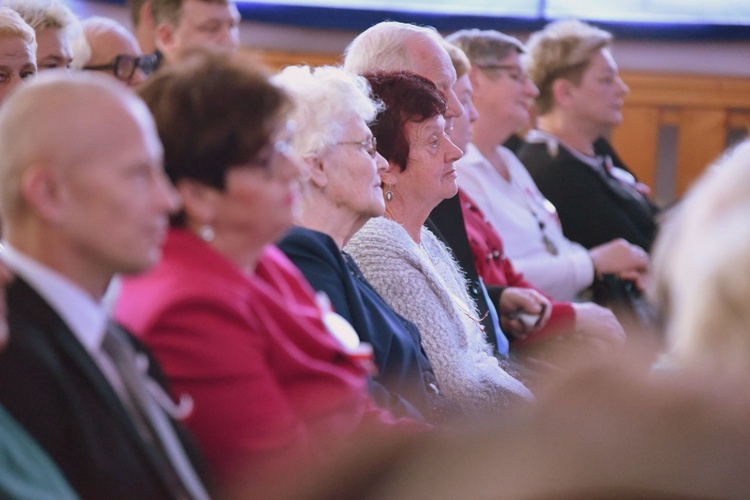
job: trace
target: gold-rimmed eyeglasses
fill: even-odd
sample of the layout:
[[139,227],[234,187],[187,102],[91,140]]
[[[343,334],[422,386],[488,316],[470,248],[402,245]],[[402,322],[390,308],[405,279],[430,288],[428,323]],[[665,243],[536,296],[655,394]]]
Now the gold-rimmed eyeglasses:
[[335,145],[354,145],[358,146],[363,147],[368,154],[373,158],[375,158],[377,154],[377,141],[375,136],[370,137],[372,138],[362,141],[346,141],[336,142]]

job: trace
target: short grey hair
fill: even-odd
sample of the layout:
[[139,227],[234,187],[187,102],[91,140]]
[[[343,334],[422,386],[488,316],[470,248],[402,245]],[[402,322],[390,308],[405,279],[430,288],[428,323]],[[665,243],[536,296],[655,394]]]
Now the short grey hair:
[[19,38],[28,46],[32,49],[32,54],[36,54],[37,43],[35,33],[32,27],[27,24],[23,19],[16,11],[8,7],[2,6],[0,9],[0,36],[7,38]]
[[60,0],[4,0],[4,5],[9,7],[18,12],[25,21],[36,31],[38,31],[49,28],[68,29],[78,25],[78,19],[69,7],[68,7]]
[[446,40],[461,49],[469,59],[472,65],[479,68],[485,65],[495,65],[514,53],[522,54],[527,50],[518,39],[495,30],[484,30],[472,29],[470,30],[460,30],[446,37]]
[[369,28],[356,37],[345,50],[344,59],[344,68],[353,73],[361,74],[382,71],[401,70],[415,66],[410,53],[406,47],[406,41],[410,39],[431,39],[441,44],[442,36],[433,28],[391,21],[384,21]]

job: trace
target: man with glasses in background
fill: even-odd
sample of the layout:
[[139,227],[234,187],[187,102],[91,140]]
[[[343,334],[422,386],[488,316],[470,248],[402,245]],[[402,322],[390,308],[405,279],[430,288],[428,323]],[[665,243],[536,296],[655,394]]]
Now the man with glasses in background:
[[153,54],[143,55],[136,39],[126,28],[116,21],[103,17],[90,17],[82,22],[82,36],[74,43],[74,56],[73,69],[96,70],[108,73],[129,86],[135,86],[144,81],[155,67],[156,58]]

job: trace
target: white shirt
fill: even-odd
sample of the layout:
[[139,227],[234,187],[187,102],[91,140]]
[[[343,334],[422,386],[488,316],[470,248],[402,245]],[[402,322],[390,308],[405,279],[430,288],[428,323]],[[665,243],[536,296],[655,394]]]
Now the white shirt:
[[80,287],[58,273],[18,251],[6,242],[3,242],[2,257],[15,274],[21,277],[49,304],[68,326],[85,349],[94,357],[98,355],[105,331],[107,316],[105,308]]
[[2,242],[2,258],[15,274],[25,280],[50,306],[62,319],[95,362],[122,400],[125,393],[124,386],[111,361],[102,351],[101,347],[105,332],[108,315],[103,303],[98,302],[79,286],[57,272],[38,262],[12,247],[6,242]]
[[[498,150],[508,169],[511,181],[506,180],[478,150],[473,144],[469,144],[463,157],[456,163],[458,168],[458,184],[473,200],[503,240],[505,252],[517,270],[523,273],[527,280],[556,300],[571,301],[594,281],[593,264],[588,252],[584,247],[567,239],[564,235],[554,207],[540,192],[526,169],[514,154],[505,147],[499,146]],[[544,233],[558,249],[557,256],[549,253],[543,241],[539,220],[544,224]]]

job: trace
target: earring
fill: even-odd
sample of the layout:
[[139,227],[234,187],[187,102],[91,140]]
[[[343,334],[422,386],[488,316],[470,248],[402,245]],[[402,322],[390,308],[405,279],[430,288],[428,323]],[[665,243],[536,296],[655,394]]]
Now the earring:
[[215,232],[213,228],[210,224],[203,224],[198,230],[198,236],[205,242],[212,242],[215,237]]
[[388,202],[392,201],[394,196],[392,190],[392,184],[388,182],[387,189],[385,194],[385,198],[387,202]]

